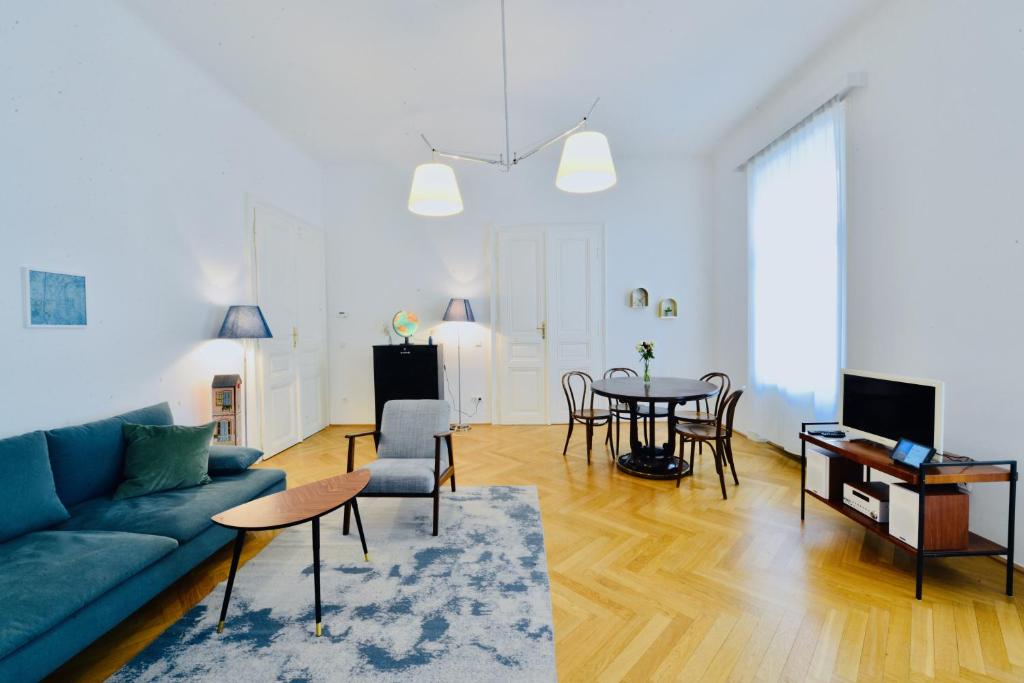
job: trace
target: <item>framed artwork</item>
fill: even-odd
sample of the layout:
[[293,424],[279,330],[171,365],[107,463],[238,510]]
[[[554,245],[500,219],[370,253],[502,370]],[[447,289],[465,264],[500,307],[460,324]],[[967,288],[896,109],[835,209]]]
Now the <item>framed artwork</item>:
[[25,326],[31,328],[38,327],[75,328],[87,326],[86,279],[84,275],[54,272],[24,267],[23,275]]

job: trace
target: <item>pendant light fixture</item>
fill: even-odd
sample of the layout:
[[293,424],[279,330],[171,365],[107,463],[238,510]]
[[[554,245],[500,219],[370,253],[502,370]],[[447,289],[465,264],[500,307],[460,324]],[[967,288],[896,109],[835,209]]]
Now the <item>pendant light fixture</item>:
[[572,193],[591,193],[603,191],[613,186],[617,180],[615,168],[606,136],[598,132],[590,131],[582,131],[572,135],[565,140],[556,178],[556,186],[561,190]]
[[418,165],[414,172],[408,203],[409,210],[415,214],[434,217],[450,216],[463,212],[463,204],[461,195],[453,169],[448,165],[434,162]]
[[503,154],[483,156],[447,152],[434,147],[424,134],[420,135],[433,154],[434,162],[420,165],[415,169],[408,205],[410,212],[426,216],[449,216],[459,213],[464,209],[453,167],[436,162],[438,157],[489,164],[507,172],[524,160],[561,140],[566,139],[556,177],[556,187],[567,192],[580,194],[600,192],[615,185],[617,178],[607,137],[599,132],[587,130],[588,119],[600,99],[596,99],[587,114],[572,127],[520,153],[511,153],[508,94],[508,67],[505,10],[505,0],[499,0],[501,17],[502,64],[504,95],[505,149]]

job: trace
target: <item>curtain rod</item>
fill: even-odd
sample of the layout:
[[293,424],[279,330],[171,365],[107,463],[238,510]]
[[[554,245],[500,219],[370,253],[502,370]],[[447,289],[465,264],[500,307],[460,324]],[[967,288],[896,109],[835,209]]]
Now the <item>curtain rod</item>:
[[751,162],[777,142],[783,139],[831,104],[845,100],[853,90],[865,86],[867,81],[866,74],[861,72],[847,74],[846,85],[806,115],[752,154],[734,170],[742,173]]

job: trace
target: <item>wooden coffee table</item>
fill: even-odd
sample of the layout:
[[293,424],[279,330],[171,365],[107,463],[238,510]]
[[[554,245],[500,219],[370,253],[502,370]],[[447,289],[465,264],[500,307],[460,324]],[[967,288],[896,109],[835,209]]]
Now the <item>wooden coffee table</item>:
[[369,560],[368,551],[355,496],[364,489],[370,480],[370,471],[358,470],[353,472],[333,477],[259,498],[213,516],[212,521],[221,526],[237,530],[231,566],[217,629],[218,633],[223,632],[228,606],[246,531],[271,530],[312,522],[313,559],[315,602],[315,633],[318,637],[322,635],[320,591],[320,518],[344,505],[350,505],[354,514],[362,545],[365,561]]

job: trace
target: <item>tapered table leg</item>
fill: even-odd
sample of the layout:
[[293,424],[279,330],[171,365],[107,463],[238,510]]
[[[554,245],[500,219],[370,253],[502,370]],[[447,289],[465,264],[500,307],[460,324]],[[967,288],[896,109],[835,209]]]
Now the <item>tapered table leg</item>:
[[228,606],[244,540],[245,530],[238,530],[236,536],[230,570],[217,629],[217,633],[223,633]]
[[322,635],[321,612],[320,581],[320,519],[317,517],[312,519],[312,534],[315,604],[315,634],[318,638]]
[[356,498],[352,498],[351,502],[353,511],[363,550],[364,550],[364,560],[368,562],[369,560],[367,543],[366,541]]

